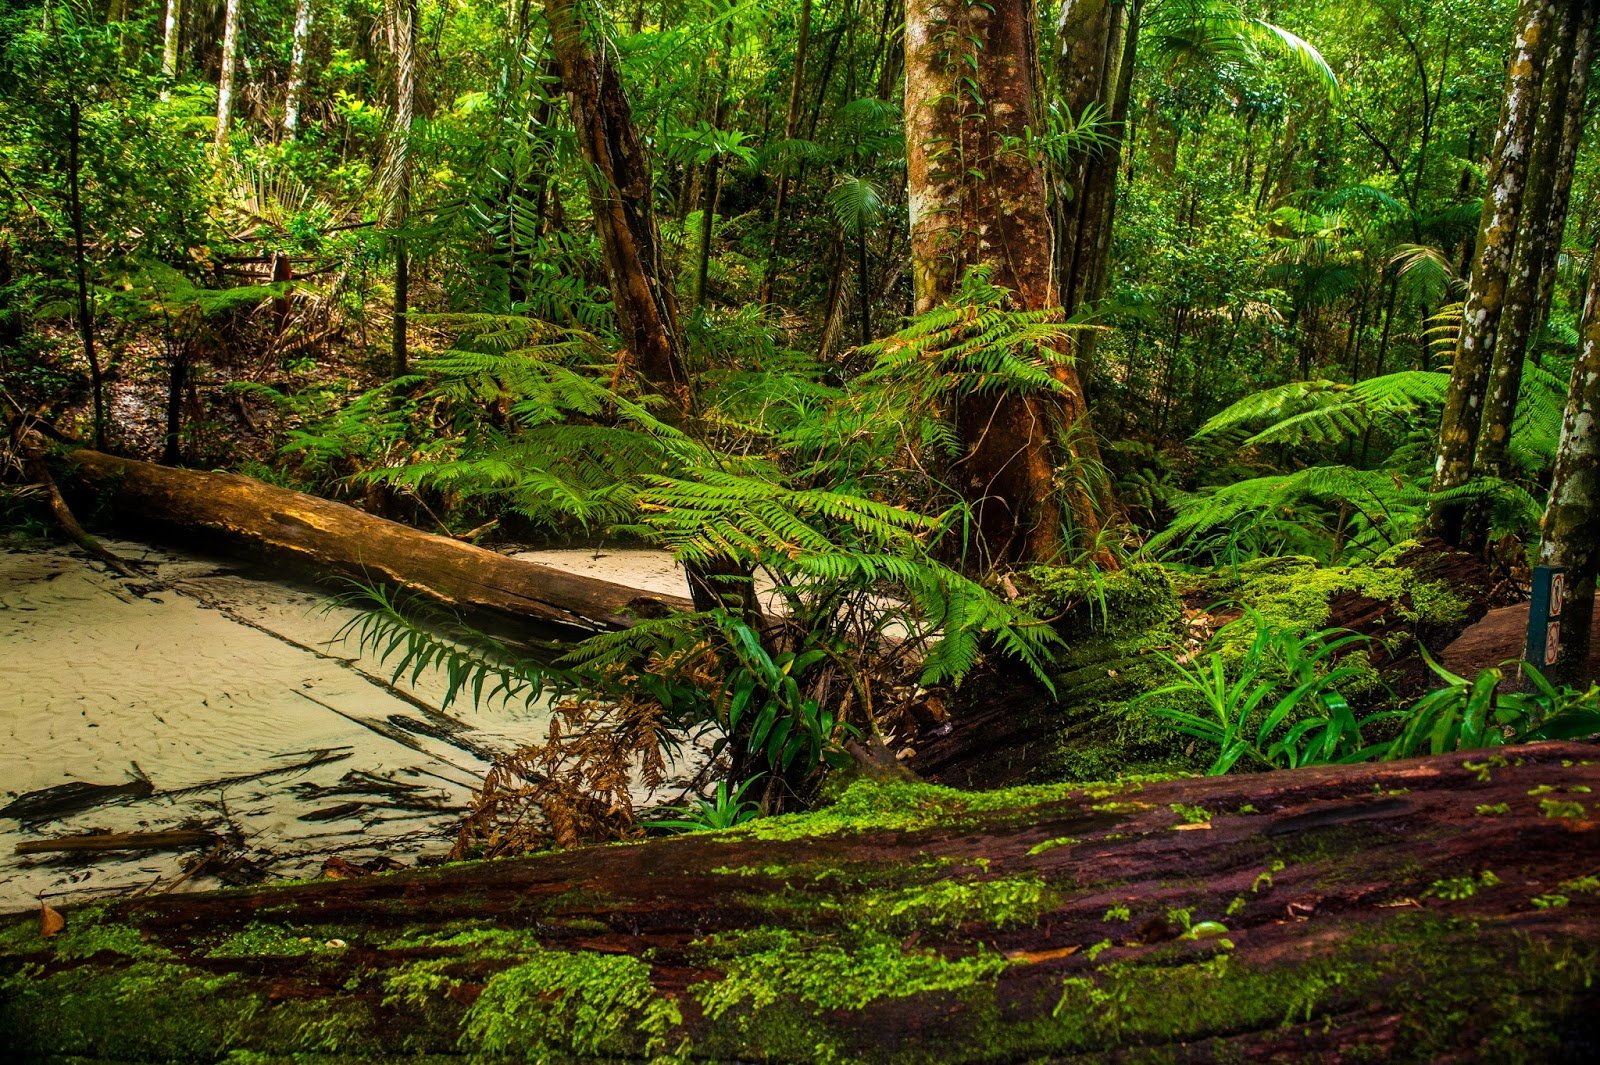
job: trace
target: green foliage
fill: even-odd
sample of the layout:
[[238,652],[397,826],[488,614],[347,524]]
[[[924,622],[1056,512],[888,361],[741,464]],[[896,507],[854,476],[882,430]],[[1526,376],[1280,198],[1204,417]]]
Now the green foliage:
[[692,805],[659,807],[655,813],[673,815],[668,817],[657,817],[642,823],[642,827],[687,832],[726,829],[748,822],[760,814],[760,805],[744,798],[746,792],[761,778],[759,774],[742,782],[731,790],[727,780],[718,780],[712,798],[697,797]]
[[[1157,704],[1153,712],[1182,732],[1218,750],[1208,772],[1214,775],[1227,773],[1245,759],[1263,768],[1296,768],[1304,765],[1357,762],[1372,758],[1377,749],[1364,743],[1362,731],[1391,714],[1377,713],[1358,719],[1337,687],[1363,673],[1361,667],[1336,659],[1357,652],[1365,637],[1330,629],[1300,637],[1269,625],[1257,611],[1247,610],[1245,616],[1230,625],[1253,627],[1254,636],[1236,661],[1229,661],[1217,644],[1229,635],[1225,626],[1198,660],[1188,664],[1170,656],[1161,656],[1179,679],[1140,698],[1137,702]],[[1174,701],[1193,702],[1205,709],[1194,712],[1169,705]]]
[[[1600,732],[1600,685],[1584,691],[1551,685],[1535,667],[1525,663],[1508,663],[1481,671],[1472,681],[1444,669],[1424,650],[1424,660],[1445,685],[1420,698],[1404,715],[1404,727],[1385,751],[1385,758],[1399,758],[1461,750],[1470,750],[1536,740],[1581,738]],[[1531,690],[1500,692],[1511,665],[1518,665]]]

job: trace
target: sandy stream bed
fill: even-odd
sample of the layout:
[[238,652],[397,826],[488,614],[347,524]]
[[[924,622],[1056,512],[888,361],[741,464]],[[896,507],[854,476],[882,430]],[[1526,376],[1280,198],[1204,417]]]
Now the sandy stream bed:
[[[70,548],[38,541],[0,541],[0,808],[23,794],[73,782],[113,785],[148,779],[150,795],[121,795],[111,803],[33,823],[0,815],[0,912],[36,905],[39,898],[62,902],[133,891],[171,889],[199,851],[17,855],[17,843],[93,831],[138,832],[195,827],[231,834],[224,879],[313,877],[334,854],[358,863],[384,856],[405,864],[449,851],[458,818],[492,754],[544,735],[543,706],[455,704],[442,719],[366,680],[342,662],[387,677],[387,669],[332,640],[352,612],[324,606],[328,590],[253,578],[243,566],[124,542],[109,545],[122,555],[148,563],[163,587],[146,593]],[[525,557],[641,588],[680,591],[683,578],[669,556],[649,550],[576,549],[527,553]],[[443,679],[425,674],[416,686],[399,686],[437,707]],[[220,880],[209,872],[178,884],[179,891],[217,886]]]

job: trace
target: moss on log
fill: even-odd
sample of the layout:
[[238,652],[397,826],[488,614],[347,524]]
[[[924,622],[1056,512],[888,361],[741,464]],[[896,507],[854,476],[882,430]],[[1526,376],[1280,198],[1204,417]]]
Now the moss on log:
[[693,609],[687,597],[660,596],[504,555],[368,514],[356,508],[278,487],[242,475],[171,468],[86,450],[68,452],[62,465],[70,482],[101,495],[118,522],[169,534],[176,529],[188,540],[201,539],[212,545],[329,572],[406,587],[448,606],[481,610],[579,628],[626,627],[636,615],[654,616],[667,609]]
[[66,930],[43,940],[34,914],[0,923],[0,1040],[24,1061],[204,1061],[575,1060],[842,1061],[1588,1060],[1600,1031],[1600,820],[1600,746],[1549,744],[1379,766],[973,793],[908,783],[853,786],[836,807],[728,832],[342,881],[126,902],[65,912]]

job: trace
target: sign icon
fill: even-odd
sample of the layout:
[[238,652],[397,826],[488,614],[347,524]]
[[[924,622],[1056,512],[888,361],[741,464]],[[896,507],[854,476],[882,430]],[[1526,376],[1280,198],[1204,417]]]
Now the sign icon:
[[1560,658],[1560,644],[1561,624],[1560,620],[1553,620],[1548,623],[1543,664],[1547,667],[1554,666]]

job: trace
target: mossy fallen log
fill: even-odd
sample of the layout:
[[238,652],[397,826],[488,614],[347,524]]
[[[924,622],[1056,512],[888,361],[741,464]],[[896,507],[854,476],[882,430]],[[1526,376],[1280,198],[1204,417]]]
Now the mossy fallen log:
[[242,475],[172,468],[83,449],[66,453],[61,466],[68,481],[101,496],[118,522],[169,533],[177,529],[187,538],[273,560],[407,588],[448,606],[481,610],[579,628],[626,627],[637,616],[656,616],[666,610],[693,609],[688,598],[654,594],[511,557],[365,513],[353,507],[281,488]]
[[967,793],[915,783],[856,784],[834,808],[721,833],[332,882],[134,901],[65,911],[65,931],[43,940],[36,914],[0,922],[0,1040],[18,1060],[216,1061],[585,1060],[812,1061],[1590,1061],[1600,1036],[1600,746],[1547,744],[1390,764],[1247,776]]

